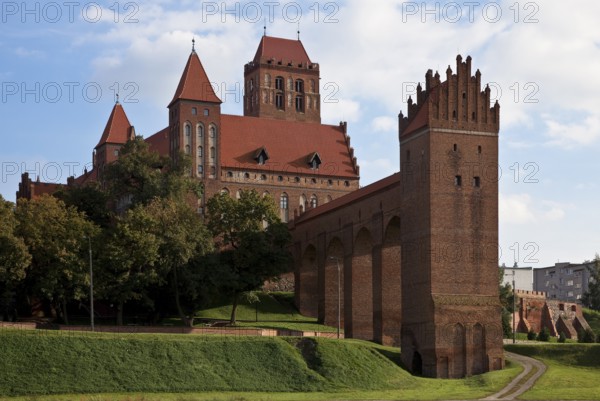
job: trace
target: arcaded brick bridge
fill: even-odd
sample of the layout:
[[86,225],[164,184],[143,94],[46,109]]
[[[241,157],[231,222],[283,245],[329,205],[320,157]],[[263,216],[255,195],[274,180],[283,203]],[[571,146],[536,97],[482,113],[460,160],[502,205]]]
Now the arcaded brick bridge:
[[400,345],[401,298],[400,257],[400,227],[398,190],[400,185],[400,174],[398,173],[318,208],[310,210],[294,220],[294,252],[297,263],[296,274],[296,298],[301,314],[317,317],[327,325],[336,326],[338,313],[338,262],[339,266],[341,328],[345,330],[346,337],[374,340],[385,344]]
[[[366,339],[401,346],[403,363],[413,372],[427,376],[456,378],[500,369],[504,366],[498,282],[498,140],[500,107],[497,102],[491,107],[489,86],[481,91],[481,74],[478,70],[471,76],[471,57],[463,61],[458,55],[455,74],[448,66],[445,81],[428,69],[425,77],[425,87],[417,86],[416,103],[409,97],[407,115],[399,114],[400,172],[300,215],[292,224],[295,263],[296,301],[302,313],[313,316],[330,325],[337,325],[338,297],[341,301],[341,319],[347,337]],[[338,261],[341,268],[338,286]]]

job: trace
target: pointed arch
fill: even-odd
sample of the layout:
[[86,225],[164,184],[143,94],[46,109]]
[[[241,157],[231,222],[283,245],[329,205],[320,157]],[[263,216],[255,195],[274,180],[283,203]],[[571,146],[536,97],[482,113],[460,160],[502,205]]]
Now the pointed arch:
[[300,213],[303,213],[305,210],[307,203],[307,199],[305,195],[303,193],[299,198],[299,209]]
[[281,221],[285,223],[289,221],[289,197],[287,193],[283,192],[280,196],[280,215]]
[[453,355],[452,360],[452,373],[450,378],[463,378],[466,374],[466,331],[464,326],[457,322],[452,329],[452,342],[451,347]]
[[487,371],[486,354],[486,345],[485,332],[484,327],[480,323],[476,323],[473,327],[473,347],[474,353],[473,357],[471,370],[471,374],[479,374],[483,373]]

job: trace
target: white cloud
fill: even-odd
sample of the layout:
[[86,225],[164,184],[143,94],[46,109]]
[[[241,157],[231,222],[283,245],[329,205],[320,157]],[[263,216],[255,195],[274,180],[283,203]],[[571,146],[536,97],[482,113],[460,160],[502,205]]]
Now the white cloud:
[[361,182],[363,186],[379,180],[392,174],[398,171],[398,165],[390,159],[384,158],[380,158],[376,159],[359,159]]
[[512,224],[522,224],[531,223],[536,220],[534,213],[531,209],[531,197],[527,194],[505,195],[499,194],[499,218],[501,222]]
[[521,194],[499,195],[499,219],[501,224],[516,225],[520,225],[545,222],[552,222],[562,220],[566,217],[566,206],[554,201],[544,200],[534,200],[531,195],[523,193]]
[[29,58],[40,58],[44,57],[45,53],[41,51],[33,49],[27,49],[23,47],[17,47],[14,52],[17,56]]
[[350,99],[339,99],[338,101],[329,103],[323,103],[321,111],[323,123],[336,124],[340,121],[354,122],[359,121],[361,117],[360,108],[360,103]]
[[572,148],[578,146],[590,145],[600,137],[600,115],[590,115],[581,121],[570,123],[565,123],[552,119],[547,119],[546,124],[547,128],[546,135],[552,138],[546,143],[552,146],[558,146],[562,148]]
[[371,125],[372,129],[376,132],[382,132],[397,131],[397,120],[391,117],[387,116],[378,116],[373,119]]

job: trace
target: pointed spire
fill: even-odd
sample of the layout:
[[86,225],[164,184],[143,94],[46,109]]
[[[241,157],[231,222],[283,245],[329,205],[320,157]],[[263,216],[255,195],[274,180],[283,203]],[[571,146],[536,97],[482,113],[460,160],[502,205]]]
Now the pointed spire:
[[267,32],[266,34],[267,29],[266,22],[266,17],[264,20],[264,24],[263,28],[264,32],[263,31],[263,36],[267,36]]
[[119,104],[119,95],[117,92],[115,96],[116,99],[115,104]]
[[180,99],[216,103],[222,103],[215,93],[211,83],[197,54],[194,50],[190,55],[173,98],[168,107],[169,107],[176,101]]
[[298,21],[297,36],[297,40],[300,41],[300,21]]
[[129,121],[127,116],[122,106],[117,100],[112,110],[101,138],[99,142],[96,146],[96,148],[106,143],[119,144],[125,144],[130,137],[130,134],[133,128]]
[[192,53],[195,53],[195,38],[193,38],[192,41]]

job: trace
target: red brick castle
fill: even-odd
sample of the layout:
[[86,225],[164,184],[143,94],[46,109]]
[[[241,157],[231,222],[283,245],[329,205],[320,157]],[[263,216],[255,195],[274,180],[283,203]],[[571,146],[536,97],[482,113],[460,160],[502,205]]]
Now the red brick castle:
[[[244,116],[221,114],[221,101],[217,96],[197,53],[193,47],[172,100],[168,103],[169,125],[146,139],[153,150],[174,158],[181,150],[193,157],[193,175],[203,182],[205,190],[203,198],[198,200],[198,211],[203,213],[206,199],[222,191],[236,196],[242,189],[256,189],[260,194],[270,195],[279,204],[282,221],[289,221],[294,216],[357,189],[359,184],[359,168],[344,122],[336,126],[320,124],[319,65],[310,60],[301,41],[278,38],[264,35],[261,40],[253,60],[244,66]],[[76,185],[83,185],[87,182],[98,180],[105,165],[116,160],[123,144],[135,135],[135,129],[118,101],[114,106],[100,140],[94,149],[93,169],[69,181]],[[25,172],[16,198],[29,198],[56,191],[59,184],[32,181]]]
[[[471,58],[457,57],[455,73],[448,67],[444,81],[430,70],[425,74],[425,87],[417,86],[416,102],[409,98],[407,115],[399,114],[400,172],[359,189],[359,170],[345,122],[337,126],[320,124],[319,65],[311,61],[300,41],[263,36],[253,60],[244,66],[244,116],[221,114],[221,104],[193,47],[174,95],[168,106],[169,125],[146,139],[152,149],[173,158],[182,151],[193,158],[193,176],[204,183],[205,196],[198,200],[198,212],[203,213],[206,198],[221,192],[235,196],[241,189],[253,189],[273,197],[279,206],[282,220],[290,222],[294,244],[296,304],[303,314],[315,316],[328,325],[342,325],[345,336],[401,346],[403,362],[412,372],[432,377],[458,378],[504,367],[497,272],[498,229],[498,154],[499,104],[490,105],[490,87],[481,90],[481,73],[471,73]],[[94,152],[93,169],[69,181],[69,185],[82,185],[101,179],[104,166],[118,159],[120,147],[136,134],[121,104],[116,103]],[[30,198],[56,190],[56,184],[33,182],[24,173],[16,197]]]

